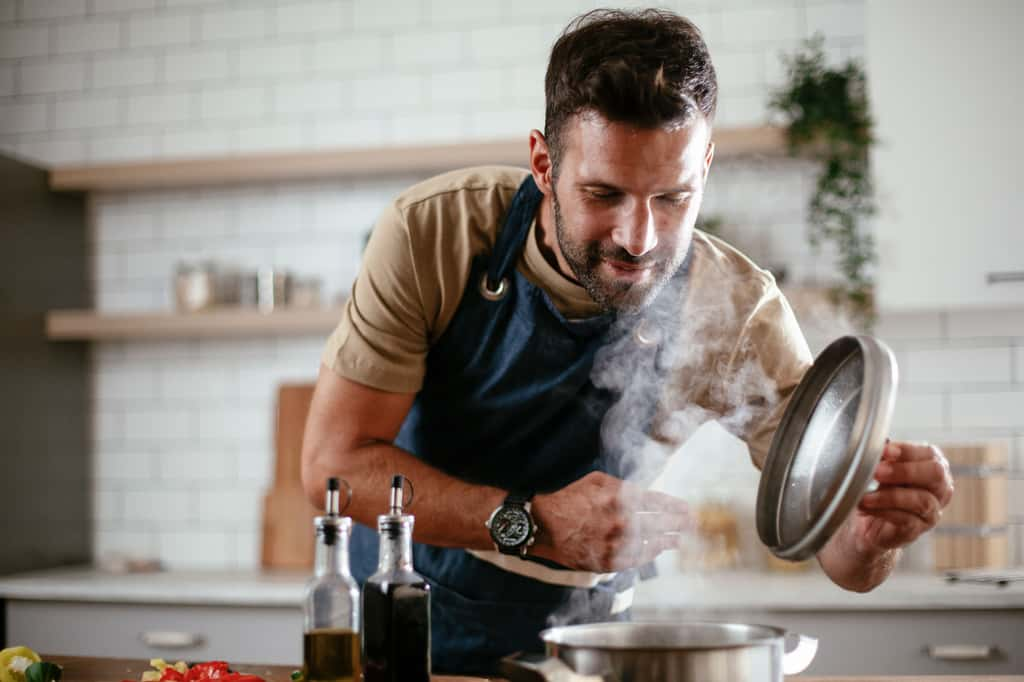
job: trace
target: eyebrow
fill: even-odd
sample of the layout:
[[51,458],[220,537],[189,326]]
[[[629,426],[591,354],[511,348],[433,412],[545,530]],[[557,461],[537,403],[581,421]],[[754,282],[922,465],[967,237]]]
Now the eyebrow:
[[[576,186],[580,188],[596,188],[626,193],[621,187],[606,182],[598,181],[590,181],[584,180],[576,183]],[[692,183],[679,186],[657,190],[654,194],[674,194],[690,192],[694,192],[698,190],[699,186]]]

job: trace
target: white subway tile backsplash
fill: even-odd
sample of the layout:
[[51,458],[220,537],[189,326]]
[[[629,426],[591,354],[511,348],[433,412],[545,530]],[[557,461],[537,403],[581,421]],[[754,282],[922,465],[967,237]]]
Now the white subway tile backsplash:
[[119,365],[100,369],[94,373],[95,389],[93,399],[102,404],[118,404],[131,403],[137,405],[141,403],[151,403],[159,397],[158,372],[156,368],[149,366]]
[[17,148],[18,153],[28,158],[37,160],[48,165],[55,165],[81,163],[87,159],[87,146],[84,140],[78,139],[56,139],[44,138],[40,139],[24,140],[18,143]]
[[155,475],[154,456],[147,448],[126,448],[119,446],[108,446],[98,450],[94,466],[96,475],[101,481],[115,481],[130,480],[134,482],[142,482],[150,480]]
[[187,92],[157,92],[159,93],[134,95],[128,98],[125,115],[126,123],[132,125],[169,123],[189,120],[192,109],[192,94]]
[[976,392],[951,395],[951,409],[952,427],[961,429],[976,428],[1024,429],[1024,390],[1006,391]]
[[91,422],[91,432],[92,440],[104,446],[100,450],[121,442],[124,434],[123,426],[124,422],[122,409],[96,401],[96,406],[93,412]]
[[124,12],[140,10],[148,10],[155,9],[157,5],[157,0],[92,0],[92,4],[93,12],[97,14],[112,12]]
[[199,412],[199,442],[206,448],[214,445],[235,443],[242,437],[259,442],[271,442],[271,422],[273,417],[271,411],[250,407],[219,407],[215,405],[207,405]]
[[273,92],[273,105],[275,114],[303,114],[337,112],[341,110],[347,98],[345,85],[335,80],[322,80],[318,81],[307,80],[295,83],[282,82],[275,85]]
[[80,91],[84,88],[86,70],[84,62],[78,61],[61,60],[45,62],[22,62],[20,66],[20,85],[19,90],[21,94],[33,94]]
[[136,409],[134,405],[124,411],[124,434],[127,441],[150,442],[164,440],[187,441],[193,440],[197,434],[197,419],[193,410],[178,408],[163,408],[153,407],[145,409]]
[[883,340],[889,342],[905,340],[911,341],[925,339],[939,339],[945,337],[945,314],[940,312],[928,313],[901,313],[880,311],[874,334]]
[[104,134],[90,139],[88,157],[90,161],[98,163],[136,160],[152,158],[155,154],[159,138],[153,133],[118,133],[116,134]]
[[902,430],[915,428],[940,429],[947,427],[944,414],[944,395],[940,393],[924,393],[910,394],[902,391],[897,398],[894,414],[892,420],[893,428]]
[[274,460],[271,447],[255,441],[247,441],[240,444],[238,454],[236,476],[247,485],[253,485],[263,487],[268,487],[272,484]]
[[[311,67],[314,72],[335,73],[364,73],[384,69],[387,44],[382,37],[371,35],[352,35],[340,38],[319,40],[311,45]],[[396,53],[402,53],[402,46],[395,46]]]
[[172,241],[191,238],[210,239],[232,235],[236,232],[235,212],[231,206],[215,201],[208,200],[169,205],[164,209],[161,235],[164,239]]
[[291,75],[300,73],[305,68],[307,45],[299,43],[245,47],[239,48],[239,73],[242,78],[265,78],[270,76]]
[[21,3],[20,20],[33,20],[54,19],[85,16],[86,12],[86,0],[25,0]]
[[267,111],[267,89],[261,86],[247,86],[243,87],[220,88],[205,90],[200,97],[200,117],[205,120],[224,120],[237,122],[245,120],[255,120],[263,118]]
[[230,361],[217,363],[172,361],[163,363],[159,369],[160,395],[165,402],[183,405],[194,404],[213,405],[236,404],[238,396],[238,366]]
[[221,10],[212,10],[202,13],[200,24],[200,40],[204,42],[214,42],[224,40],[237,40],[249,38],[261,38],[266,35],[268,28],[268,10],[260,7],[245,7],[245,8]]
[[[471,63],[481,65],[495,63],[512,65],[537,58],[546,60],[552,44],[557,34],[550,31],[546,26],[528,25],[512,26],[497,28],[482,28],[470,30],[468,34],[468,53]],[[538,81],[539,88],[543,81]]]
[[118,21],[104,20],[94,20],[67,24],[58,24],[56,30],[55,52],[60,53],[67,53],[90,52],[115,49],[119,46],[121,25]]
[[950,338],[1018,337],[1024,339],[1024,308],[1005,310],[960,310],[948,312],[948,334]]
[[858,38],[864,36],[865,20],[865,10],[863,4],[847,2],[834,2],[826,4],[812,4],[805,7],[806,19],[806,38],[819,34],[833,38],[843,38],[847,37]]
[[724,51],[715,57],[714,63],[721,96],[728,94],[744,95],[749,94],[753,91],[760,94],[759,89],[764,87],[763,58],[761,51]]
[[57,100],[55,104],[55,128],[59,130],[81,129],[113,126],[119,124],[119,99],[111,96],[86,95],[81,97]]
[[452,30],[428,31],[418,29],[396,33],[393,38],[393,61],[399,67],[455,67],[468,55],[468,47],[464,33]]
[[126,56],[97,57],[92,60],[92,88],[112,88],[132,86],[149,85],[155,83],[157,76],[157,64],[156,57],[150,54]]
[[[101,244],[100,248],[108,247],[112,243],[135,242],[143,242],[152,241],[156,236],[156,212],[137,206],[123,206],[116,203],[99,202],[96,208],[97,213],[96,226],[96,240]],[[98,273],[102,275],[107,273]]]
[[314,121],[312,135],[312,142],[316,148],[364,148],[382,145],[388,138],[390,127],[384,117],[358,118],[346,117],[342,120]]
[[229,568],[233,566],[233,533],[225,531],[193,530],[174,530],[154,534],[156,541],[156,552],[162,564],[169,569],[202,569]]
[[0,22],[13,22],[16,18],[16,4],[17,0],[0,0]]
[[157,522],[157,527],[188,521],[196,517],[193,502],[193,494],[187,490],[152,489],[153,490],[127,490],[124,494],[124,513],[126,519],[130,519],[134,522]]
[[164,72],[168,83],[189,82],[226,79],[229,75],[229,53],[227,49],[219,48],[212,49],[197,49],[177,50],[167,53],[164,60]]
[[271,194],[247,199],[239,208],[239,228],[243,239],[247,240],[254,236],[271,234],[296,235],[300,234],[307,228],[306,207],[296,201],[290,196],[279,196]]
[[121,522],[106,522],[97,524],[93,536],[93,548],[96,560],[99,561],[116,556],[128,556],[140,558],[151,558],[156,556],[157,550],[156,534],[148,530],[141,531],[124,529]]
[[1014,377],[1013,379],[1016,384],[1024,385],[1024,340],[1018,340],[1014,342],[1017,344],[1014,350],[1014,359],[1013,363],[1014,369]]
[[901,364],[901,381],[914,384],[925,383],[1009,383],[1011,379],[1011,349],[1008,345],[972,348],[942,348],[923,350],[909,350],[901,355],[907,361]]
[[95,490],[93,494],[92,511],[94,521],[104,523],[121,521],[123,518],[123,494],[121,491],[109,490]]
[[353,107],[358,111],[399,112],[409,110],[418,111],[424,103],[424,85],[422,79],[414,76],[385,76],[375,78],[361,78],[351,82]]
[[29,101],[14,100],[10,103],[0,103],[0,131],[6,134],[35,132],[47,130],[47,106],[45,101],[37,99]]
[[234,537],[234,549],[232,556],[233,567],[238,570],[258,570],[261,563],[261,553],[260,534],[253,532],[235,532]]
[[155,14],[147,13],[131,16],[127,24],[128,38],[128,44],[132,47],[159,46],[185,44],[189,43],[192,37],[192,16],[184,13],[162,14]]
[[314,2],[302,2],[295,4],[280,5],[275,8],[272,30],[279,35],[322,33],[338,33],[347,25],[351,23],[350,13],[352,7],[347,3],[341,3],[334,0],[321,0]]
[[[222,485],[237,479],[237,462],[238,456],[233,445],[220,448],[174,448],[157,454],[159,476],[163,481],[176,482],[190,481],[194,484],[211,485]],[[205,520],[200,516],[199,521]]]
[[801,12],[794,6],[779,6],[767,8],[757,7],[741,9],[731,9],[722,11],[722,37],[725,44],[732,45],[755,45],[765,43],[776,43],[803,39],[802,30]]
[[262,492],[257,486],[246,489],[238,488],[230,490],[225,490],[218,488],[200,490],[198,494],[198,510],[199,518],[213,522],[236,522],[243,523],[255,518],[259,518],[262,507]]
[[292,151],[304,147],[306,138],[305,127],[297,122],[261,125],[253,125],[242,127],[238,130],[239,150],[253,152]]
[[0,29],[0,59],[13,59],[38,56],[42,56],[47,53],[49,45],[49,31],[47,26],[35,24],[5,26]]
[[430,26],[447,29],[451,27],[492,26],[500,21],[504,3],[499,0],[449,0],[445,2],[436,2],[428,3],[426,19]]
[[434,109],[441,109],[450,104],[462,105],[470,104],[485,106],[491,106],[505,97],[515,97],[521,93],[509,92],[508,79],[504,78],[504,72],[496,67],[488,69],[464,69],[452,71],[447,70],[436,73],[428,77],[427,82],[429,102]]
[[223,127],[219,128],[174,130],[165,131],[162,137],[162,154],[167,157],[188,158],[197,158],[223,155],[233,151],[237,147],[236,140],[237,136],[233,127]]
[[413,26],[421,24],[423,3],[411,3],[404,0],[352,0],[352,27],[355,32],[379,29],[390,31],[397,27]]

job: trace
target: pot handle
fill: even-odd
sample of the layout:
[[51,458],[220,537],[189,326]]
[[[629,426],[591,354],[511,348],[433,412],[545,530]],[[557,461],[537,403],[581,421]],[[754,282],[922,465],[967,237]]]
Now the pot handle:
[[783,657],[783,672],[785,676],[801,674],[811,663],[816,655],[818,645],[818,639],[795,633],[786,633],[785,638],[785,643],[788,650]]
[[601,676],[579,675],[558,658],[551,658],[541,654],[518,653],[501,659],[500,666],[502,675],[512,682],[604,682]]

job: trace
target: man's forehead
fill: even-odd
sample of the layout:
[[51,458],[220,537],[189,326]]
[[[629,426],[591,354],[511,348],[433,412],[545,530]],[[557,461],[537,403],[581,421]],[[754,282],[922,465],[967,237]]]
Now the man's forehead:
[[698,183],[703,176],[710,131],[704,117],[699,115],[685,123],[673,124],[657,128],[645,128],[608,120],[594,112],[586,112],[573,117],[568,121],[564,159],[574,166],[578,182],[611,183],[612,178],[656,175],[675,185]]

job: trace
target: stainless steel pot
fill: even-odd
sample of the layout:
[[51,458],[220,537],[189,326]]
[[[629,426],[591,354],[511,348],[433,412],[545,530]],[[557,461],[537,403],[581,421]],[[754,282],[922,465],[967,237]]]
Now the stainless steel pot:
[[769,626],[726,623],[700,622],[669,623],[616,622],[557,627],[543,631],[540,636],[545,643],[547,656],[521,655],[502,659],[502,673],[513,682],[782,682],[783,676],[801,673],[812,661],[817,649],[817,640]]

